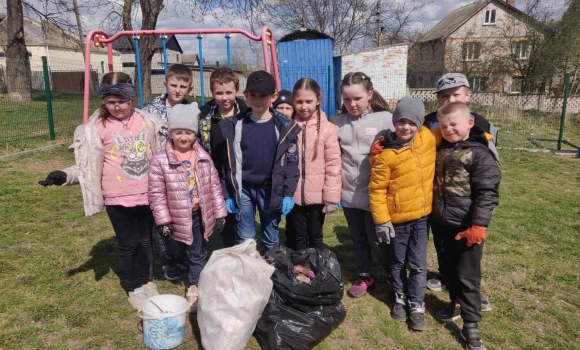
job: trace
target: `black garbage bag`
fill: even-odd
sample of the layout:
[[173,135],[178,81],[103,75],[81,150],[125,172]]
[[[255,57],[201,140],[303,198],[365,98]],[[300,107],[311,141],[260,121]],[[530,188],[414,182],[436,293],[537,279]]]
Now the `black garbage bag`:
[[[274,286],[270,299],[257,324],[254,334],[263,350],[309,350],[324,340],[339,325],[343,322],[347,312],[341,302],[343,294],[343,282],[338,262],[334,253],[327,249],[320,251],[313,249],[307,249],[295,252],[285,247],[275,247],[267,253],[265,259],[277,268],[272,277]],[[295,278],[294,271],[294,265],[301,265],[313,271],[315,276],[310,283],[302,283]]]
[[[267,252],[265,257],[266,261],[274,266],[276,270],[272,276],[272,280],[274,285],[274,289],[285,303],[299,307],[306,306],[332,305],[341,301],[343,296],[343,289],[344,283],[341,274],[340,266],[337,259],[336,255],[328,249],[318,250],[311,248],[298,251],[294,251],[288,247],[278,246]],[[308,284],[298,281],[294,274],[294,265],[300,265],[311,270],[315,273],[315,278]]]

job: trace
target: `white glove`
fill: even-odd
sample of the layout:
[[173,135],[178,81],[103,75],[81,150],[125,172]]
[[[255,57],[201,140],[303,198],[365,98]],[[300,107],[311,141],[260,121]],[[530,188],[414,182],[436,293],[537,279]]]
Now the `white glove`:
[[325,202],[325,205],[321,212],[325,213],[327,215],[331,215],[338,207],[337,203],[333,203]]
[[395,237],[395,230],[391,222],[389,221],[387,222],[382,224],[376,225],[376,232],[378,240],[379,243],[383,243],[390,244],[391,240],[391,239]]

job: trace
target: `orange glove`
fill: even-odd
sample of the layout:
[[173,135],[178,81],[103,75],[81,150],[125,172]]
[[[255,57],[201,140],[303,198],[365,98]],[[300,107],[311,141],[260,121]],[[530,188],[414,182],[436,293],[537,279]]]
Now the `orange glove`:
[[473,225],[466,230],[459,233],[455,236],[455,240],[460,240],[463,238],[467,238],[467,246],[470,247],[475,244],[481,244],[486,237],[486,227],[479,226]]
[[384,147],[380,144],[384,141],[384,137],[382,136],[380,136],[373,144],[371,148],[371,153],[372,155],[376,155],[380,153],[384,150]]

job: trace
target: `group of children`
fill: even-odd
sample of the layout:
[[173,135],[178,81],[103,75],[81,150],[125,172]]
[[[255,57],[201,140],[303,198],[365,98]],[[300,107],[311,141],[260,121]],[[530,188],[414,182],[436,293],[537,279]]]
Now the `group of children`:
[[[323,227],[325,216],[342,207],[354,245],[357,279],[347,292],[351,297],[362,297],[375,282],[372,267],[372,251],[378,258],[397,297],[392,318],[409,321],[410,328],[425,330],[426,256],[429,224],[433,233],[441,275],[452,299],[449,307],[437,314],[441,320],[452,320],[458,311],[465,322],[463,332],[470,349],[483,349],[476,323],[481,320],[480,267],[485,231],[498,198],[500,174],[484,128],[479,127],[484,117],[471,114],[468,107],[449,90],[460,90],[469,98],[469,85],[464,76],[445,75],[440,81],[437,94],[441,107],[435,117],[425,114],[421,100],[402,98],[392,115],[388,104],[374,88],[370,77],[360,72],[346,74],[341,83],[342,113],[331,123],[321,109],[321,88],[314,79],[301,78],[291,91],[277,91],[274,76],[262,70],[248,75],[243,101],[237,97],[240,85],[236,73],[226,68],[214,69],[209,80],[213,99],[201,108],[185,99],[192,88],[193,72],[179,63],[170,67],[165,84],[167,93],[155,99],[142,111],[133,107],[136,93],[130,77],[120,72],[105,74],[99,87],[103,103],[87,122],[77,128],[70,150],[75,152],[76,165],[49,174],[43,185],[81,185],[86,216],[94,215],[105,209],[111,221],[118,243],[120,273],[132,307],[139,309],[147,298],[158,294],[152,275],[151,233],[158,243],[165,277],[174,281],[187,269],[187,297],[192,312],[196,312],[198,279],[207,259],[206,243],[212,233],[221,233],[225,248],[255,237],[254,221],[257,209],[260,219],[262,244],[266,251],[280,243],[278,227],[282,216],[286,216],[286,245],[294,249],[323,248]],[[440,289],[443,282],[428,281]]]

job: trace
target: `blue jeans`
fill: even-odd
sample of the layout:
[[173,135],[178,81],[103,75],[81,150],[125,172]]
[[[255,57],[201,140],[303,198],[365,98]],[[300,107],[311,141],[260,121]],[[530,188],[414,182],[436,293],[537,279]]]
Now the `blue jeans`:
[[249,239],[255,239],[255,223],[256,207],[258,208],[260,219],[262,242],[266,250],[270,250],[274,246],[279,245],[279,231],[278,226],[281,219],[281,213],[279,209],[269,213],[270,196],[271,192],[270,186],[262,187],[254,184],[242,183],[241,197],[239,203],[239,211],[237,215],[238,227],[236,240],[236,244],[240,244]]

